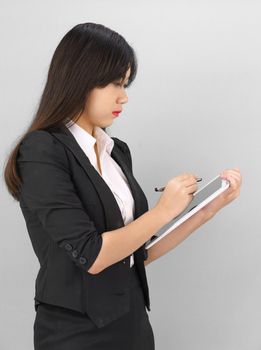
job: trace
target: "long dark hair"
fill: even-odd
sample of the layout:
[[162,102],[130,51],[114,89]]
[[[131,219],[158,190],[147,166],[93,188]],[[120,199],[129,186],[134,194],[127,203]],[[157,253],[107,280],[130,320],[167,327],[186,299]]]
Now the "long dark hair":
[[[51,130],[64,124],[71,120],[76,121],[84,110],[85,104],[92,89],[96,87],[104,87],[108,84],[120,79],[124,80],[127,70],[131,68],[131,74],[126,87],[129,87],[132,82],[135,78],[137,70],[137,59],[134,50],[120,34],[100,24],[88,22],[77,25],[67,32],[58,45],[53,55],[48,72],[46,84],[42,93],[38,108],[28,129],[21,137],[7,159],[4,171],[4,177],[7,188],[9,192],[15,200],[19,201],[19,188],[21,184],[21,180],[18,175],[16,167],[16,159],[20,144],[29,133],[35,130]],[[107,128],[102,128],[105,132]]]

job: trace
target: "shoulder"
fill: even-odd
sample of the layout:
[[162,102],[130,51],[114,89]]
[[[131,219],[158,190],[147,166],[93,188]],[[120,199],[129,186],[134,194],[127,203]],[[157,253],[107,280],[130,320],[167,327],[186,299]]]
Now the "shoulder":
[[56,140],[55,139],[52,135],[52,134],[45,130],[35,130],[30,132],[29,132],[22,141],[21,144],[21,145],[25,145],[32,144],[37,145],[54,144],[52,143]]
[[28,161],[48,161],[58,163],[65,165],[67,160],[66,153],[62,144],[47,131],[43,130],[34,130],[26,135],[24,139],[21,141],[18,152],[17,157],[17,162]]

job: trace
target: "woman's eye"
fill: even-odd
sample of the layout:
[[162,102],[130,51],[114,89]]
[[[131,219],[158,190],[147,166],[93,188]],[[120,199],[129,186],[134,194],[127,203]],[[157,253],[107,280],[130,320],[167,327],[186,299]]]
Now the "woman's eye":
[[[121,86],[123,85],[121,83],[117,82],[113,83],[117,86]],[[123,86],[125,88],[128,86],[126,85]]]

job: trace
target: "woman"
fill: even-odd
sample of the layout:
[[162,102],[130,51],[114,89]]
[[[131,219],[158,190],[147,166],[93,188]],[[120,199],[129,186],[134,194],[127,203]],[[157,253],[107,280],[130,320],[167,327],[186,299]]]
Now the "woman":
[[192,199],[192,193],[197,190],[196,174],[184,173],[169,180],[155,207],[149,210],[146,197],[133,174],[131,153],[127,144],[118,138],[109,136],[106,131],[128,100],[125,90],[136,77],[137,63],[134,51],[121,35],[103,25],[92,23],[84,23],[75,26],[64,36],[55,51],[50,66],[47,80],[38,109],[29,128],[10,155],[5,170],[5,180],[10,194],[19,202],[33,247],[40,264],[35,286],[35,296],[34,349],[39,350],[63,350],[75,348],[79,350],[114,349],[155,350],[154,334],[149,319],[150,301],[145,266],[167,253],[199,227],[214,216],[216,212],[233,200],[239,195],[241,180],[238,168],[225,171],[220,175],[230,181],[230,188],[152,247],[146,250],[144,245],[159,229],[182,211]]

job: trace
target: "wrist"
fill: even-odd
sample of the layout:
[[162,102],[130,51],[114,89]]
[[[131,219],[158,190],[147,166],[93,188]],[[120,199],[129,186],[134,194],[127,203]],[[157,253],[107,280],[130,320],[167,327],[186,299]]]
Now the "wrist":
[[162,226],[168,223],[173,219],[173,215],[169,215],[171,214],[166,210],[158,205],[156,205],[156,206],[152,208],[155,214],[156,215],[162,219]]
[[202,211],[202,218],[204,222],[206,222],[213,218],[216,213],[217,212],[211,211],[203,207],[200,211],[201,213]]

